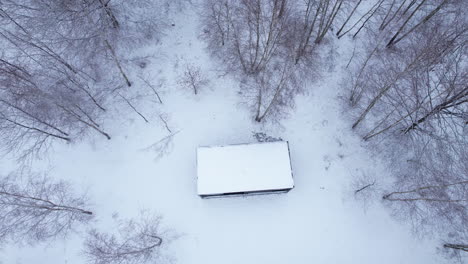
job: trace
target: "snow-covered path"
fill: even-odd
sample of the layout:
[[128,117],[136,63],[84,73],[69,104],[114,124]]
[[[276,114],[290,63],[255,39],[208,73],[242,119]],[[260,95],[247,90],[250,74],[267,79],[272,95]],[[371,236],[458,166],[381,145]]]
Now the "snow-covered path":
[[[373,173],[383,169],[360,145],[360,140],[349,130],[349,124],[342,120],[337,99],[339,78],[331,73],[325,75],[323,80],[313,85],[310,95],[299,98],[294,113],[280,125],[260,125],[254,122],[245,106],[238,104],[237,84],[227,77],[218,77],[201,41],[197,39],[196,16],[188,11],[175,24],[159,49],[167,51],[163,61],[149,65],[147,71],[154,71],[154,77],[160,69],[167,80],[163,111],[169,115],[168,123],[172,131],[177,132],[166,156],[156,160],[157,153],[143,149],[167,135],[165,128],[157,122],[157,113],[144,112],[154,120],[147,125],[136,116],[133,121],[124,124],[120,121],[108,122],[113,137],[112,141],[97,137],[92,142],[80,143],[69,146],[56,146],[49,158],[37,163],[50,169],[52,176],[67,179],[88,190],[94,205],[97,226],[107,228],[115,212],[121,217],[135,217],[142,208],[154,211],[163,216],[163,222],[177,237],[166,247],[167,260],[182,264],[253,263],[358,263],[364,264],[385,263],[444,263],[436,253],[436,242],[416,239],[408,227],[390,217],[387,211],[378,203],[365,210],[353,198],[349,187],[351,178],[363,170]],[[255,142],[251,132],[263,132],[289,141],[295,186],[291,192],[284,194],[202,200],[196,194],[196,147],[200,145],[218,145]],[[6,247],[0,252],[0,264],[17,263],[84,263],[80,252],[82,229],[77,235],[64,242],[58,241],[43,246],[18,248]],[[181,66],[173,67],[177,58],[180,63],[187,62],[199,64],[211,77],[210,89],[205,90],[197,97],[179,89],[174,81]]]

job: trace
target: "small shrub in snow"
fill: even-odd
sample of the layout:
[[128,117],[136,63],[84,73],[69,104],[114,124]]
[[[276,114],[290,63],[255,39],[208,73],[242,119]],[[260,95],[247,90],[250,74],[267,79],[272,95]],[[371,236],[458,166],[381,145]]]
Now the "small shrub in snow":
[[199,66],[196,66],[192,64],[186,64],[185,67],[184,71],[180,77],[179,76],[178,84],[184,89],[193,91],[196,96],[202,89],[203,89],[208,85],[209,81],[207,77],[203,74]]
[[355,200],[360,202],[366,211],[374,202],[378,201],[380,194],[380,190],[377,182],[375,177],[370,175],[363,171],[360,175],[352,175],[353,179],[350,185],[350,190]]
[[284,140],[280,137],[276,138],[268,135],[266,133],[260,132],[253,132],[253,137],[259,142],[271,142],[282,141]]

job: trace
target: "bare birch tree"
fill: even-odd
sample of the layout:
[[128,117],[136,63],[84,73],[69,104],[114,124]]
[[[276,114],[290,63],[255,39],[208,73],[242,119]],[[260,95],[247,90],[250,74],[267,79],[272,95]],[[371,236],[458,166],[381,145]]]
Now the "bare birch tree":
[[70,184],[64,181],[57,181],[47,176],[37,175],[26,173],[17,172],[0,178],[0,241],[6,242],[11,241],[22,244],[27,243],[32,244],[49,239],[64,237],[79,226],[87,223],[92,219],[93,213],[84,208],[89,207],[86,195],[78,195],[74,194]]
[[143,214],[138,219],[124,220],[120,222],[115,233],[101,232],[95,229],[89,230],[85,243],[84,253],[87,259],[88,263],[97,264],[108,264],[112,263],[127,264],[140,264],[149,263],[158,259],[160,252],[160,246],[168,241],[162,239],[164,234],[160,228],[160,218]]
[[427,145],[415,147],[410,155],[404,155],[407,159],[406,164],[398,166],[395,171],[396,179],[394,190],[386,192],[383,196],[384,201],[393,211],[394,215],[401,219],[409,221],[416,232],[421,233],[438,233],[447,242],[443,244],[454,244],[462,245],[468,242],[468,234],[465,228],[468,224],[468,177],[468,167],[465,161],[468,157],[466,150],[466,142],[459,148],[455,148],[458,153],[453,155],[454,147],[444,142],[428,141]]
[[305,93],[305,85],[299,82],[298,76],[293,71],[293,60],[290,60],[289,63],[278,63],[273,69],[269,69],[260,73],[253,78],[245,80],[241,87],[241,95],[245,103],[251,107],[255,121],[262,122],[265,118],[269,118],[271,120],[279,120],[287,116],[289,108],[294,107],[294,100],[297,94]]
[[[206,1],[204,17],[205,35],[213,55],[223,62],[226,70],[235,74],[243,83],[241,89],[242,100],[253,109],[254,119],[259,122],[263,121],[267,116],[273,119],[283,118],[294,105],[294,99],[297,94],[305,92],[305,83],[317,77],[317,66],[321,60],[320,56],[313,57],[314,50],[313,46],[322,41],[329,29],[341,5],[341,1],[322,1],[319,6],[315,1],[309,1],[304,5],[294,5],[288,0],[246,0],[241,2],[231,1],[224,1],[218,4],[211,1]],[[307,9],[304,16],[302,12],[303,8]],[[303,83],[296,81],[302,78]]]
[[[368,70],[375,71],[379,65],[383,66],[382,71],[386,71],[386,76],[374,75],[375,79],[374,82],[380,82],[381,88],[375,92],[365,108],[354,123],[353,128],[357,127],[380,101],[393,89],[398,88],[398,85],[406,80],[410,80],[414,75],[422,69],[431,69],[440,63],[441,60],[456,51],[461,49],[462,55],[466,52],[463,42],[465,35],[465,29],[454,31],[450,29],[444,32],[437,33],[436,29],[432,28],[433,34],[439,34],[438,37],[427,39],[423,43],[422,39],[414,39],[413,45],[407,47],[405,53],[386,53],[385,56],[380,56],[381,59],[387,61],[379,63],[376,67]],[[459,96],[463,97],[463,91]],[[400,62],[407,61],[402,65]],[[392,59],[388,60],[391,56]]]
[[[357,115],[352,127],[358,131],[371,149],[379,153],[388,164],[388,168],[394,178],[394,182],[383,195],[383,200],[391,209],[396,217],[411,223],[414,231],[421,234],[436,232],[442,239],[441,247],[455,256],[462,252],[468,240],[466,229],[468,218],[466,207],[468,203],[467,154],[468,144],[466,127],[468,118],[467,53],[466,45],[468,28],[465,9],[460,1],[403,1],[388,1],[380,7],[384,12],[375,13],[374,20],[367,25],[368,30],[361,35],[370,39],[362,58],[354,60],[355,67],[351,68],[348,86],[350,93],[350,105]],[[375,23],[376,18],[381,18],[379,22]]]
[[0,56],[0,136],[6,142],[0,146],[5,151],[20,151],[20,157],[39,153],[55,141],[71,142],[79,140],[91,132],[110,139],[110,135],[105,129],[104,121],[108,104],[119,103],[117,91],[122,93],[121,84],[130,85],[132,76],[127,72],[128,50],[153,41],[158,41],[167,25],[166,19],[173,4],[165,1],[107,1],[101,0],[69,1],[57,0],[51,1],[13,0],[4,0],[0,7],[0,43],[3,52]]

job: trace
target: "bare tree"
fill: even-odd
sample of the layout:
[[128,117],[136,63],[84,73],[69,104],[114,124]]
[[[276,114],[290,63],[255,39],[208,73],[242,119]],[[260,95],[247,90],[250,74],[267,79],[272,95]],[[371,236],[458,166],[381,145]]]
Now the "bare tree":
[[[358,9],[360,1],[354,8],[336,35],[340,38],[354,30],[353,39],[365,28],[370,32],[371,37],[380,36],[386,39],[388,48],[394,47],[398,43],[415,34],[418,29],[422,27],[433,26],[439,24],[447,27],[460,17],[457,13],[464,12],[459,8],[464,4],[458,0],[437,1],[439,0],[424,0],[420,1],[410,0],[378,0],[369,2],[373,5],[366,11],[362,11]],[[354,14],[358,14],[362,13],[361,17],[356,18],[354,24],[344,31],[346,25]]]
[[329,30],[333,23],[337,15],[340,10],[344,0],[338,0],[334,1],[328,0],[321,0],[319,4],[318,12],[320,16],[318,23],[318,31],[317,36],[314,43],[321,43],[323,39]]
[[[460,1],[429,1],[395,0],[384,2],[373,15],[374,19],[368,22],[361,36],[367,38],[362,58],[355,59],[353,67],[349,67],[350,71],[348,86],[352,111],[356,114],[353,126],[364,139],[371,150],[377,152],[388,164],[388,169],[392,175],[393,183],[385,187],[387,191],[383,193],[383,200],[397,218],[407,221],[412,225],[414,231],[419,234],[436,233],[441,237],[441,245],[450,257],[456,257],[463,254],[468,237],[466,230],[468,223],[467,205],[468,189],[467,174],[468,146],[466,125],[468,120],[467,53],[466,45],[468,26],[466,19],[466,10]],[[363,191],[371,187],[369,183],[362,185]]]
[[[462,198],[446,198],[440,197],[440,194],[433,190],[438,190],[452,187],[460,185],[463,187],[468,185],[468,181],[461,181],[459,182],[451,183],[440,185],[424,186],[409,190],[391,192],[383,196],[383,199],[391,201],[396,201],[411,202],[415,201],[438,202],[444,202],[449,203],[464,202],[464,203],[468,202],[468,199]],[[434,196],[427,196],[432,193],[437,194]],[[464,193],[461,194],[464,195]]]
[[170,14],[173,4],[177,5],[179,1],[114,1],[95,0],[79,1],[58,1],[4,0],[0,7],[0,43],[3,52],[0,57],[0,135],[5,143],[0,147],[5,151],[17,151],[22,150],[21,157],[40,153],[54,141],[72,142],[81,139],[91,131],[110,139],[103,125],[108,104],[119,103],[117,91],[123,94],[122,89],[118,89],[123,82],[129,87],[131,75],[126,72],[129,53],[127,49],[140,46],[151,41],[158,41],[168,23],[166,18]]
[[456,240],[456,238],[449,238],[444,241],[441,247],[438,248],[438,252],[442,254],[446,257],[459,263],[465,263],[468,258],[467,251],[468,253],[468,246],[467,244],[462,242],[458,243],[459,241]]
[[[255,120],[259,122],[263,121],[267,116],[273,119],[284,117],[288,110],[294,106],[294,99],[297,94],[305,92],[305,83],[317,77],[317,66],[321,61],[319,56],[314,56],[315,45],[323,40],[340,8],[342,1],[321,1],[319,5],[314,1],[309,1],[302,5],[294,5],[288,0],[246,0],[241,2],[225,1],[218,5],[211,1],[206,1],[207,14],[204,14],[205,33],[210,49],[216,57],[222,61],[227,71],[234,73],[242,82],[241,92],[243,102],[252,108]],[[306,10],[304,16],[302,8]],[[303,82],[297,82],[301,78]]]
[[384,1],[385,0],[381,0],[376,3],[376,4],[373,8],[368,17],[363,21],[361,25],[355,33],[354,32],[353,38],[355,38],[361,31],[366,25],[374,15],[379,10],[381,6]]
[[362,0],[358,0],[357,2],[350,13],[349,14],[346,19],[342,25],[336,33],[336,36],[340,36],[341,31],[342,31],[349,21],[354,14],[356,10],[359,6],[361,4]]
[[[223,8],[210,8],[215,4],[208,0],[206,3],[209,13],[204,15],[206,36],[212,51],[219,58],[224,61],[229,69],[238,72],[242,72],[246,74],[255,74],[263,70],[272,58],[277,54],[279,46],[284,39],[288,25],[287,21],[290,19],[290,8],[287,0],[247,0],[239,2],[223,1]],[[214,19],[218,17],[223,17],[224,20]],[[214,28],[213,25],[219,25]]]
[[[386,53],[382,56],[376,57],[387,61],[379,63],[376,67],[368,70],[373,71],[377,71],[379,66],[383,66],[380,71],[386,71],[386,76],[382,76],[374,75],[379,79],[368,80],[368,83],[372,82],[381,84],[380,90],[374,92],[371,99],[366,107],[354,123],[353,128],[358,126],[381,99],[388,98],[387,95],[390,91],[400,92],[399,86],[407,80],[411,80],[415,74],[423,69],[429,70],[439,63],[441,59],[453,53],[458,54],[457,49],[461,54],[465,54],[464,42],[463,41],[465,30],[461,29],[459,32],[449,29],[444,32],[437,32],[437,29],[432,28],[433,35],[438,34],[438,36],[427,40],[422,46],[422,39],[413,39],[413,44],[407,47],[406,53]],[[458,95],[454,97],[452,101],[457,100],[456,98],[463,98],[464,92],[462,87],[462,92]],[[407,61],[405,64],[401,65],[401,61]],[[391,61],[399,61],[398,65]],[[389,57],[393,57],[390,62]],[[415,82],[409,81],[410,84]],[[463,57],[466,55],[460,55]],[[430,89],[430,93],[433,91]]]
[[143,77],[139,76],[140,80],[142,80],[147,87],[151,89],[158,100],[159,103],[162,104],[163,104],[163,102],[160,95],[160,92],[158,92],[157,88],[161,88],[163,85],[165,81],[165,79],[159,79],[157,84],[156,86],[151,83],[150,81]]
[[68,75],[66,68],[62,68],[44,61],[39,69],[13,58],[0,58],[0,78],[3,82],[0,86],[0,136],[5,139],[1,147],[6,151],[24,151],[21,155],[38,153],[53,140],[61,140],[67,142],[80,138],[90,129],[99,133],[109,138],[108,134],[101,128],[101,118],[105,110],[101,105],[101,99],[99,95],[93,95],[89,92],[87,84],[78,78]]
[[[468,167],[465,161],[468,157],[466,150],[466,144],[459,149],[449,145],[436,146],[444,143],[437,143],[432,141],[415,149],[404,166],[399,166],[394,170],[397,178],[395,185],[396,190],[386,192],[383,196],[384,200],[398,218],[409,220],[416,232],[421,233],[436,231],[453,244],[464,244],[468,239],[468,235],[465,228],[468,223],[468,179]],[[457,154],[452,153],[457,150]]]
[[294,11],[294,15],[292,19],[293,22],[289,22],[296,26],[288,30],[292,32],[287,38],[295,40],[293,43],[289,44],[295,46],[295,64],[298,64],[302,60],[306,60],[310,57],[317,60],[317,55],[312,53],[316,49],[316,45],[322,43],[327,33],[331,28],[342,5],[343,1],[322,1],[307,0],[304,6],[298,5]]
[[[345,31],[343,32],[344,27],[347,23],[355,11],[355,9],[352,10],[350,16],[340,29],[336,34],[339,39],[344,36],[355,28],[359,25],[360,25],[354,36],[355,37],[374,16],[377,12],[381,6],[383,4],[384,0],[377,0],[379,1],[375,1],[373,5],[357,20],[354,24]],[[356,9],[359,5],[359,2],[355,7]]]
[[267,117],[273,120],[278,120],[283,118],[288,114],[288,110],[294,106],[294,99],[297,94],[305,93],[305,84],[298,81],[298,77],[293,71],[293,60],[290,60],[289,63],[278,63],[274,68],[263,71],[252,78],[249,78],[245,80],[241,87],[241,96],[244,101],[243,102],[250,106],[257,122],[261,122]]
[[443,245],[445,248],[449,248],[457,250],[467,251],[468,253],[468,245],[464,244],[451,244],[447,243]]
[[55,180],[47,176],[30,174],[26,175],[20,171],[9,175],[0,179],[0,241],[11,241],[19,243],[27,242],[32,244],[46,240],[66,236],[78,226],[88,223],[92,219],[93,213],[85,209],[88,205],[86,196],[82,195],[75,195],[69,183]]
[[377,177],[370,175],[369,172],[363,171],[358,172],[360,173],[353,173],[351,182],[349,188],[349,192],[352,193],[352,196],[355,200],[360,202],[364,210],[367,210],[371,205],[377,201],[381,190],[380,191],[379,183],[377,183]]
[[131,101],[122,95],[120,94],[118,94],[121,99],[126,102],[129,107],[136,113],[147,123],[149,123],[148,119],[131,103]]
[[[173,132],[168,129],[168,131],[170,134],[166,136],[154,143],[147,147],[141,150],[144,151],[151,152],[155,154],[155,156],[154,160],[156,161],[158,160],[172,151],[173,145],[173,140],[174,138],[180,131]],[[162,117],[161,115],[161,119],[163,119]]]
[[181,87],[187,90],[192,90],[196,96],[201,90],[203,90],[209,83],[209,82],[208,78],[204,75],[199,66],[196,66],[192,64],[189,63],[185,65],[184,70],[182,74],[179,78],[178,83]]
[[422,0],[416,7],[408,17],[403,23],[387,44],[387,47],[390,47],[394,45],[403,39],[416,29],[421,25],[425,23],[430,19],[446,4],[447,4],[448,0],[443,1],[433,9],[430,13],[425,16],[416,24],[400,37],[398,37],[411,19],[415,14],[426,2],[426,0]]
[[232,13],[231,11],[232,5],[231,1],[227,0],[221,1],[205,1],[206,6],[203,7],[209,10],[205,16],[204,15],[205,31],[206,34],[215,34],[210,41],[212,48],[218,46],[218,41],[220,41],[219,45],[224,46],[228,42],[231,36],[231,23],[232,19],[231,17]]
[[450,258],[458,260],[459,263],[464,263],[464,262],[467,258],[466,253],[467,255],[468,249],[468,244],[445,243],[444,243],[443,246],[443,253],[444,253]]
[[[401,1],[397,1],[399,2],[398,4],[396,0],[394,0],[388,8],[382,21],[382,22],[379,27],[379,30],[384,30],[397,16],[400,12],[404,6],[406,4],[407,0]],[[393,7],[396,6],[397,6],[396,10],[394,12]]]
[[94,228],[89,232],[85,242],[85,246],[84,253],[89,263],[98,264],[108,264],[112,263],[127,264],[140,264],[149,263],[156,260],[159,256],[160,252],[160,248],[163,243],[163,237],[164,233],[160,230],[160,217],[152,216],[143,214],[137,219],[125,220],[120,222],[115,233],[100,232]]

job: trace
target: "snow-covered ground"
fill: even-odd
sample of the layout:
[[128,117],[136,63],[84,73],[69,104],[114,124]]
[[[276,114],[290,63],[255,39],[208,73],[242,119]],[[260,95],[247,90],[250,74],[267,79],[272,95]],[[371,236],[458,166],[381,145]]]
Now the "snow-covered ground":
[[[298,99],[296,108],[290,117],[279,124],[257,124],[244,105],[239,104],[238,84],[227,76],[218,76],[216,69],[220,67],[210,60],[202,41],[197,38],[199,28],[193,11],[187,11],[175,23],[159,46],[151,52],[158,54],[161,49],[165,53],[153,59],[145,70],[145,75],[164,76],[167,80],[162,98],[165,105],[155,107],[159,113],[148,107],[140,110],[150,118],[150,123],[146,123],[130,110],[122,110],[126,117],[107,121],[107,128],[113,136],[111,141],[97,136],[86,142],[69,145],[56,145],[47,158],[35,162],[35,169],[47,168],[52,176],[69,180],[90,194],[96,216],[95,226],[109,228],[116,213],[122,218],[137,216],[142,209],[151,210],[163,216],[163,224],[174,237],[164,250],[168,262],[187,264],[242,263],[357,263],[365,264],[384,263],[443,263],[444,261],[436,252],[437,243],[426,238],[422,240],[412,235],[409,227],[394,220],[378,201],[364,211],[361,202],[354,201],[350,184],[352,177],[365,172],[385,178],[385,171],[361,145],[360,140],[349,130],[349,123],[343,119],[337,96],[340,91],[339,67],[333,72],[325,73],[322,80],[314,84],[309,95]],[[201,200],[196,191],[196,146],[236,144],[255,142],[252,132],[263,132],[289,141],[296,188],[285,194]],[[57,241],[33,247],[7,246],[0,251],[0,264],[18,263],[83,263],[83,257],[80,253],[84,228],[65,241]],[[175,80],[180,73],[183,63],[199,64],[211,80],[209,87],[195,96],[188,91],[179,89]],[[169,127],[175,134],[166,155],[157,160],[158,153],[146,148],[169,134],[157,117],[162,112],[167,114]],[[4,171],[8,166],[6,159],[0,166]]]

